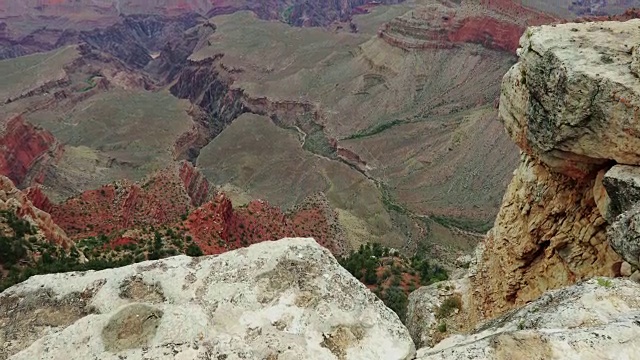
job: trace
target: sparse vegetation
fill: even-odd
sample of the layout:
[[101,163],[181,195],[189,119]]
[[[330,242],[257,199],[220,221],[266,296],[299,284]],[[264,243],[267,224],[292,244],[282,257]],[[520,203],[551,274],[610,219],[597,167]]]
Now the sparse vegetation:
[[12,234],[10,237],[5,234],[0,234],[0,259],[3,266],[12,266],[26,259],[29,249],[32,247],[33,241],[29,241],[24,237],[27,235],[33,235],[37,232],[35,230],[28,221],[18,218],[13,212],[7,211],[0,211],[0,217],[4,219],[11,230]]
[[444,333],[447,331],[447,326],[445,322],[441,322],[438,326],[437,328],[439,332]]
[[597,281],[598,285],[609,288],[613,286],[613,284],[610,279],[602,278],[597,278]]
[[432,266],[421,254],[408,259],[404,257],[397,251],[376,243],[368,243],[361,246],[357,252],[353,252],[348,256],[338,260],[342,266],[371,289],[376,295],[404,321],[406,317],[406,308],[408,301],[408,294],[416,288],[416,284],[428,284],[447,279],[448,275],[444,269],[436,265]]
[[357,132],[345,138],[345,140],[349,140],[358,139],[369,137],[380,133],[393,127],[398,125],[408,123],[404,120],[396,119],[391,121],[378,124],[366,129]]
[[481,220],[458,218],[433,215],[429,217],[441,225],[451,228],[452,227],[467,231],[484,234],[492,228],[493,224],[494,223]]
[[446,318],[452,315],[456,310],[458,311],[462,309],[462,302],[461,298],[457,295],[452,295],[447,297],[439,307],[436,313],[436,317],[441,319]]

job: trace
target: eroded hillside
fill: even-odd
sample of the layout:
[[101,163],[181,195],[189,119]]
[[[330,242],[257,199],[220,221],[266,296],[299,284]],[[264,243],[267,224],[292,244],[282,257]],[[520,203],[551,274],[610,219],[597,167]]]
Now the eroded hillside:
[[[5,122],[25,122],[24,129],[43,136],[37,146],[11,146],[3,150],[7,158],[16,159],[6,171],[22,188],[38,184],[55,204],[120,180],[141,181],[157,170],[170,167],[174,161],[187,160],[198,166],[214,187],[222,188],[237,205],[259,198],[287,211],[315,194],[324,192],[329,207],[338,215],[336,225],[344,230],[345,249],[375,240],[411,253],[420,244],[431,244],[434,254],[452,259],[458,251],[469,251],[493,219],[517,154],[496,121],[495,110],[499,78],[514,61],[510,51],[460,38],[454,48],[405,50],[377,35],[380,26],[410,10],[403,5],[368,9],[366,14],[352,18],[358,33],[291,27],[283,22],[260,21],[250,11],[209,18],[193,14],[124,16],[113,25],[91,30],[73,30],[62,45],[43,46],[48,52],[3,61],[2,66],[16,81],[3,83]],[[88,205],[74,211],[87,214],[69,222],[84,223],[96,209]],[[2,134],[18,144],[15,124]],[[129,225],[116,221],[107,232],[126,229]],[[501,11],[488,7],[488,18]]]

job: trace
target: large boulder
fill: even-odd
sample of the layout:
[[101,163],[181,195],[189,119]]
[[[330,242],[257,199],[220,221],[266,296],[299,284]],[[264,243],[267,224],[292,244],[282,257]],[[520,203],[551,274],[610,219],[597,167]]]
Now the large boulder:
[[602,214],[609,222],[613,222],[619,215],[631,209],[634,204],[640,202],[640,167],[624,165],[616,165],[606,172],[602,180],[602,184],[606,192],[605,202],[604,206],[598,206]]
[[0,294],[0,359],[171,359],[318,359],[413,359],[415,349],[408,332],[394,313],[337,263],[333,256],[312,239],[284,239],[276,242],[265,242],[218,256],[194,258],[180,256],[96,272],[68,273],[36,276]]
[[557,359],[636,359],[640,353],[640,285],[629,280],[597,278],[563,289],[551,291],[520,309],[508,313],[483,325],[470,335],[458,335],[445,339],[433,348],[423,348],[418,351],[417,360],[436,360],[481,359],[485,360],[510,359],[550,360]]
[[608,228],[608,234],[611,245],[628,263],[637,268],[640,268],[640,203],[634,206],[629,210],[620,215],[612,225]]
[[636,74],[637,60],[637,50],[631,50],[640,43],[639,19],[623,22],[610,22],[552,25],[529,28],[520,40],[520,61],[504,76],[500,104],[500,116],[509,134],[522,149],[531,155],[542,160],[555,171],[577,178],[583,177],[610,160],[623,164],[640,165],[640,130],[636,123],[640,106],[640,80]]

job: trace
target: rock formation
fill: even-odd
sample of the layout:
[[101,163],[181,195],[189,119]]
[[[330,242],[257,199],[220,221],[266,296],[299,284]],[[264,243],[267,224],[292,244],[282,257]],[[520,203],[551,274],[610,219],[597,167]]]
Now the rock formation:
[[[617,276],[621,274],[622,260],[610,245],[607,229],[613,213],[622,212],[619,193],[630,194],[629,181],[613,182],[613,178],[623,178],[615,168],[604,174],[613,164],[640,165],[640,138],[636,124],[640,101],[640,82],[632,70],[634,48],[640,40],[639,19],[622,23],[614,22],[567,24],[529,28],[520,40],[520,60],[504,77],[501,97],[500,116],[510,136],[523,151],[522,160],[506,193],[494,227],[488,234],[485,244],[486,248],[473,283],[475,314],[480,319],[495,316],[537,298],[548,290],[561,287],[596,275]],[[608,205],[613,209],[608,212],[600,210]]]
[[640,352],[640,285],[629,280],[597,278],[566,288],[547,292],[543,296],[520,309],[511,312],[484,325],[469,335],[458,335],[446,339],[433,348],[425,348],[418,351],[417,360],[456,359],[537,359],[541,360],[564,359],[634,359]]
[[285,239],[280,241],[259,244],[215,257],[191,258],[184,256],[96,272],[56,274],[34,277],[9,289],[0,295],[0,359],[31,359],[64,357],[70,359],[106,358],[201,359],[387,359],[410,360],[415,354],[415,349],[407,331],[396,315],[337,263],[331,254],[312,239]]
[[[49,242],[64,246],[69,246],[71,242],[64,231],[54,222],[49,214],[36,207],[25,193],[16,188],[9,178],[0,175],[0,212],[10,212],[14,214],[19,218],[24,219],[36,228],[37,236],[41,241]],[[1,234],[6,235],[6,229],[2,228]]]
[[418,6],[406,14],[387,23],[379,32],[379,36],[390,44],[406,49],[433,49],[452,48],[464,43],[476,43],[490,49],[514,52],[518,46],[518,40],[526,26],[550,23],[558,20],[553,17],[507,0],[491,1],[435,1],[422,6]]
[[7,176],[18,186],[29,186],[43,180],[44,172],[47,166],[56,162],[62,154],[63,147],[50,132],[27,123],[22,117],[14,117],[6,120],[4,124],[0,123],[0,174]]

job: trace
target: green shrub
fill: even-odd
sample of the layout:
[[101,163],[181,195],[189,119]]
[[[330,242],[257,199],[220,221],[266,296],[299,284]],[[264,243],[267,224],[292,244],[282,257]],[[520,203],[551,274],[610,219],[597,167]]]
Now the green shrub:
[[185,252],[187,256],[196,257],[204,255],[204,254],[199,246],[194,243],[190,243]]
[[444,333],[447,331],[447,326],[445,322],[441,322],[438,326],[437,328],[439,332]]
[[453,295],[445,299],[438,309],[436,313],[436,318],[446,318],[452,315],[456,309],[461,311],[462,306],[462,302],[459,296]]

